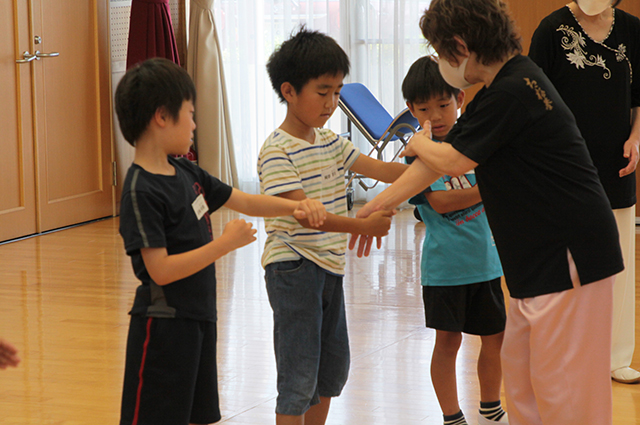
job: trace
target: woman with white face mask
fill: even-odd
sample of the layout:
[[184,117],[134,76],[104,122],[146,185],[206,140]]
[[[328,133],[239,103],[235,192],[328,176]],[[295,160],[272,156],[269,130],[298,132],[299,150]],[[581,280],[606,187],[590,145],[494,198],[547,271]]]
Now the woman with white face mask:
[[640,372],[630,368],[635,348],[635,239],[636,169],[640,139],[640,19],[616,8],[620,1],[600,0],[579,0],[570,3],[543,19],[533,36],[529,56],[543,69],[573,113],[587,145],[616,218],[626,269],[615,278],[614,290],[611,377],[619,383],[640,383]]
[[[424,123],[425,130],[413,136],[404,154],[419,157],[398,180],[361,209],[357,215],[362,217],[380,209],[391,209],[429,185],[442,174],[459,175],[474,168],[480,192],[502,264],[510,297],[507,321],[501,356],[508,414],[510,425],[553,424],[607,425],[612,424],[612,403],[609,344],[612,326],[612,290],[614,278],[623,268],[616,223],[607,198],[571,112],[542,70],[529,58],[521,55],[520,38],[503,0],[434,0],[420,21],[423,35],[438,53],[441,73],[449,84],[459,87],[469,84],[483,85],[442,144],[430,140],[429,122]],[[365,250],[369,241],[365,238],[360,247]]]

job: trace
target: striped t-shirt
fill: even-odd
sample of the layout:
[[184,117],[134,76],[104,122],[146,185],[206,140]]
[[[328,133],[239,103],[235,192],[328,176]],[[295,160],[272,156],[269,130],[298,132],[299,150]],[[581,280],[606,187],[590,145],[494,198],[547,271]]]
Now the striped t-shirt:
[[[348,140],[337,135],[328,129],[315,129],[316,136],[314,145],[293,136],[277,128],[266,140],[259,154],[258,165],[261,193],[268,195],[275,195],[299,189],[303,190],[307,197],[320,200],[328,212],[338,215],[347,215],[345,173],[353,164],[360,154],[359,150]],[[304,228],[291,216],[265,219],[265,228],[268,235],[262,260],[263,267],[271,263],[285,261],[294,261],[304,257],[331,273],[339,275],[344,275],[347,235],[343,233],[325,232]]]

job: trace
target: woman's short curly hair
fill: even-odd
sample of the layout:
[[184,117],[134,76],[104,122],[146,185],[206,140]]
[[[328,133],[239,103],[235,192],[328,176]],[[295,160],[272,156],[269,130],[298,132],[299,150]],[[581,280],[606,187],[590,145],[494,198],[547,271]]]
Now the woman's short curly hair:
[[512,54],[522,52],[521,38],[516,28],[515,22],[511,16],[507,6],[502,0],[433,0],[430,6],[424,13],[420,21],[420,25],[423,35],[429,43],[438,53],[440,57],[451,60],[455,54],[459,54],[458,45],[454,37],[457,36],[465,42],[469,50],[477,55],[478,61],[486,65],[501,61]]

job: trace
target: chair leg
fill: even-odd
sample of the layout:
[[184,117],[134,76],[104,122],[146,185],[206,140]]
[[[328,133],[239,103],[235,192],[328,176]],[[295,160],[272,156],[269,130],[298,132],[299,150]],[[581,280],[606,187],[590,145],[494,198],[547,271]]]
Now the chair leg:
[[352,210],[354,203],[354,190],[352,187],[348,187],[346,193],[346,195],[347,207],[349,211]]

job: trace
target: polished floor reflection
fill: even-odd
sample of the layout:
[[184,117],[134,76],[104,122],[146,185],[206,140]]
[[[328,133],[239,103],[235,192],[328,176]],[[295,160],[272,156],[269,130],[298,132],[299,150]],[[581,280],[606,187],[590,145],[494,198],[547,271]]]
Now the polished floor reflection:
[[[128,313],[137,283],[117,232],[118,219],[109,219],[94,223],[0,246],[0,335],[19,347],[23,361],[18,368],[0,372],[0,424],[117,424],[118,417]],[[327,423],[343,425],[380,424],[441,424],[441,414],[429,377],[429,367],[435,332],[424,327],[419,281],[419,251],[424,233],[424,225],[415,221],[409,209],[398,214],[382,249],[363,260],[349,253],[345,285],[352,356],[351,375],[342,396],[334,400]],[[248,218],[259,228],[258,241],[227,256],[217,263],[219,324],[218,359],[223,416],[222,424],[274,424],[275,392],[275,364],[273,356],[271,310],[267,299],[260,259],[265,236],[262,219]],[[462,407],[473,425],[478,401],[478,389],[475,366],[479,346],[477,337],[464,338],[458,361],[459,389]],[[640,424],[640,386],[628,386],[614,383],[614,425]],[[213,215],[214,233],[219,236],[225,223],[238,215],[224,209]],[[633,365],[640,369],[640,351]]]

